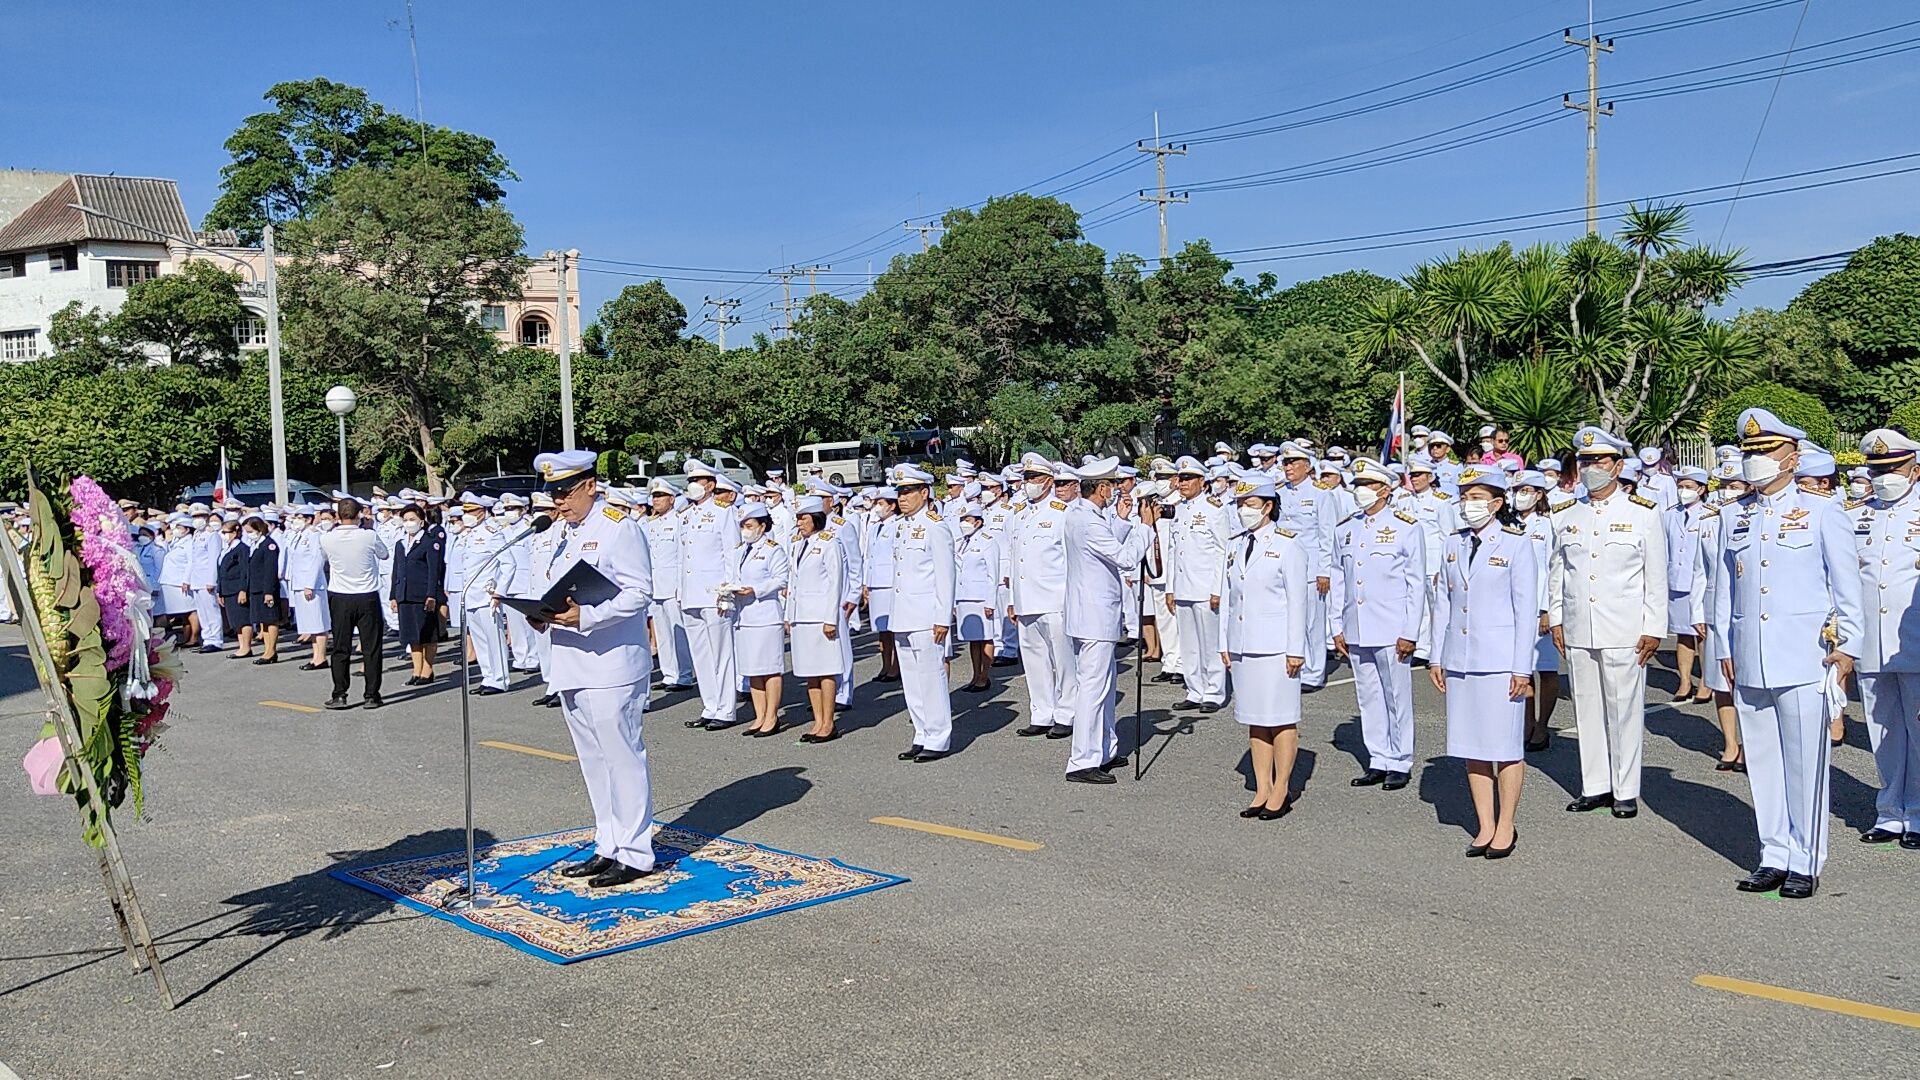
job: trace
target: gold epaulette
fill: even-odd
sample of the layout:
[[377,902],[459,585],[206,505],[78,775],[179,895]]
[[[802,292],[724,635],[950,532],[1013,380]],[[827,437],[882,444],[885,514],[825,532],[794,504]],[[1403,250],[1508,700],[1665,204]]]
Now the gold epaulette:
[[1525,535],[1525,530],[1519,526],[1511,525],[1506,525],[1503,530],[1504,532],[1515,535]]
[[1657,504],[1653,501],[1646,498],[1636,493],[1628,495],[1629,502],[1648,508],[1657,508]]
[[616,522],[624,521],[628,515],[625,511],[610,505],[603,508],[603,513],[610,519]]
[[1569,500],[1569,501],[1557,504],[1549,503],[1549,513],[1557,513],[1563,510],[1578,504],[1578,500]]
[[1436,489],[1431,489],[1429,493],[1435,497],[1443,501],[1448,501],[1451,497],[1447,492]]
[[1843,510],[1851,510],[1856,509],[1866,504],[1868,500],[1864,498],[1860,499],[1853,499],[1849,498],[1843,505]]
[[1276,526],[1275,531],[1280,536],[1288,538],[1296,538],[1297,534],[1295,531]]
[[1049,505],[1052,509],[1065,511],[1067,508],[1067,504],[1059,500],[1050,500]]
[[1721,511],[1719,506],[1704,507],[1701,514],[1701,518],[1717,517]]
[[938,512],[931,510],[927,510],[927,517],[934,522],[938,522],[942,520]]
[[825,539],[832,539],[834,535],[833,530],[824,530],[816,534]]
[[1209,495],[1208,500],[1209,504],[1216,508],[1222,507],[1223,505],[1222,501],[1216,496]]
[[1409,524],[1420,524],[1417,518],[1403,510],[1395,510],[1395,517]]

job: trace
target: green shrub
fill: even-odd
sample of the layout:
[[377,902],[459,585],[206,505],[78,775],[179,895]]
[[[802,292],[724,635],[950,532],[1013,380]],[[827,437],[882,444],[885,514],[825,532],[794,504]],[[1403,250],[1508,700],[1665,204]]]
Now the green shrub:
[[1708,429],[1715,444],[1738,444],[1740,437],[1736,429],[1740,414],[1749,407],[1765,407],[1783,421],[1807,432],[1807,437],[1823,447],[1833,449],[1837,437],[1835,425],[1827,408],[1811,395],[1771,382],[1761,382],[1733,391],[1716,405]]

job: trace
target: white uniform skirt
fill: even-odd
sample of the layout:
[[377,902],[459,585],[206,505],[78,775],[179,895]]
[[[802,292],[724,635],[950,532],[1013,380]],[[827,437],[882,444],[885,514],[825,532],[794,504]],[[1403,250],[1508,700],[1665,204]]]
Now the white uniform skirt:
[[1243,726],[1280,727],[1296,725],[1301,721],[1302,680],[1287,675],[1287,657],[1283,654],[1236,654],[1231,655],[1229,674],[1232,686],[1235,717]]
[[769,625],[734,626],[734,658],[738,675],[745,677],[774,675],[783,673],[785,666],[785,626],[777,623]]
[[293,589],[289,601],[295,620],[296,633],[300,635],[329,634],[331,627],[328,594],[323,588],[314,590],[312,600],[308,600],[304,589]]
[[1689,621],[1690,611],[1690,593],[1669,591],[1668,610],[1668,633],[1677,635],[1684,634],[1690,635],[1694,633],[1694,625]]
[[967,642],[994,642],[998,640],[1001,632],[1001,611],[990,600],[956,600],[956,623],[960,640]]
[[822,623],[794,623],[791,645],[793,675],[804,678],[831,676],[837,678],[843,674],[848,640],[847,626],[843,617],[838,623],[838,636],[830,641],[824,636]]
[[875,632],[888,631],[893,599],[893,590],[889,587],[869,587],[867,594],[867,609]]
[[1523,760],[1525,732],[1524,702],[1510,699],[1511,673],[1465,673],[1448,670],[1446,674],[1447,755],[1465,759],[1494,762]]
[[194,596],[191,592],[183,592],[179,585],[163,585],[159,591],[161,600],[160,613],[164,615],[180,615],[194,613],[197,609]]

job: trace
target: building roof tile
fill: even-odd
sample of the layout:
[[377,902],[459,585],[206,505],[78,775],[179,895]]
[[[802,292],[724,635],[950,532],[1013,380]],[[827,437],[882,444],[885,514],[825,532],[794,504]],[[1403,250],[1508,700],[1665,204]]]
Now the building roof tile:
[[[163,243],[161,234],[190,237],[192,230],[174,180],[82,174],[69,177],[0,229],[0,253],[59,246],[92,240]],[[72,209],[72,204],[86,205],[132,224]]]

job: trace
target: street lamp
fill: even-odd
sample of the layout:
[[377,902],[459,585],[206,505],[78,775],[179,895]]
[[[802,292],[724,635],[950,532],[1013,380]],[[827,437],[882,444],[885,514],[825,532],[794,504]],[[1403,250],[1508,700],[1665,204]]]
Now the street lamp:
[[351,388],[343,385],[335,385],[325,395],[326,408],[335,415],[338,421],[340,473],[340,492],[349,492],[348,479],[348,463],[345,420],[357,407],[357,396]]
[[[284,505],[289,501],[287,450],[281,380],[279,311],[272,225],[268,224],[263,231],[265,314],[267,334],[272,452],[276,503]],[[183,247],[233,261],[246,271],[250,286],[259,287],[259,276],[248,261],[231,254],[80,203],[72,203],[68,208],[146,232]]]

